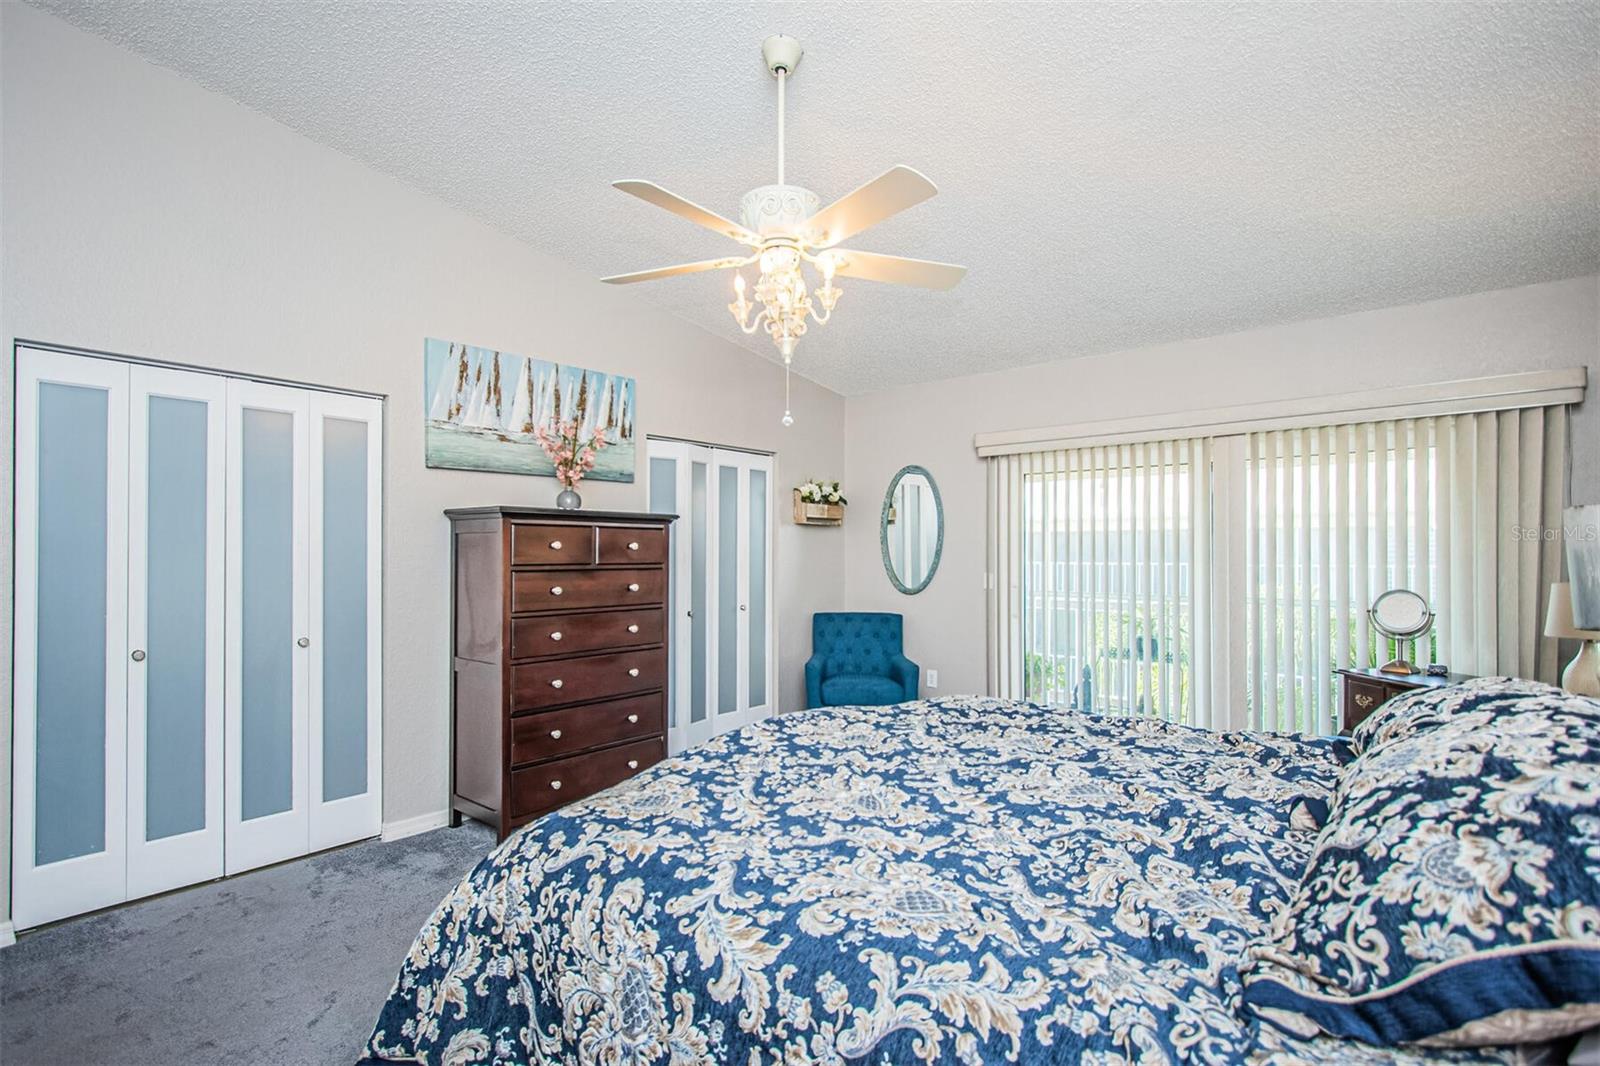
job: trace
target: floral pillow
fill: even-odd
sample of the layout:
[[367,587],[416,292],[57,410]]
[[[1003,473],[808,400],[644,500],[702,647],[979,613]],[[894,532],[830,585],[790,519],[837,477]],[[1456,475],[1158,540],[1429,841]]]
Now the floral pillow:
[[1456,686],[1418,689],[1388,701],[1355,727],[1351,735],[1352,748],[1358,755],[1378,745],[1431,728],[1460,710],[1474,708],[1477,697],[1487,688],[1506,696],[1518,693],[1533,696],[1544,694],[1550,687],[1538,682],[1506,677],[1480,677]]
[[1327,1033],[1382,1045],[1482,1046],[1549,1040],[1600,1024],[1600,703],[1531,682],[1496,679],[1409,699],[1356,742],[1361,755],[1341,775],[1330,815],[1290,905],[1276,916],[1271,938],[1249,952],[1243,998],[1260,1016],[1301,1035]]

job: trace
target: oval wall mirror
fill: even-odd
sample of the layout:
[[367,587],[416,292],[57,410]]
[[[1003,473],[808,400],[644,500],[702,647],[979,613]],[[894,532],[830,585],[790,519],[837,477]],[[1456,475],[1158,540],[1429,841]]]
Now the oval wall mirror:
[[911,465],[903,468],[892,479],[885,498],[880,523],[880,538],[884,567],[894,587],[904,594],[917,594],[927,587],[937,569],[942,552],[943,530],[942,502],[931,474],[920,466]]

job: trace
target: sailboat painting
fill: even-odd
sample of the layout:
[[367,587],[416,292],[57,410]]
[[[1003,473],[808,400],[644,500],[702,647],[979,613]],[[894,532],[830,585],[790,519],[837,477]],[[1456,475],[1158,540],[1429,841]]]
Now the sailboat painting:
[[588,480],[634,482],[636,379],[428,337],[425,343],[426,466],[439,468],[554,476],[554,467],[537,442],[535,430],[577,417],[584,437],[603,431],[607,441]]

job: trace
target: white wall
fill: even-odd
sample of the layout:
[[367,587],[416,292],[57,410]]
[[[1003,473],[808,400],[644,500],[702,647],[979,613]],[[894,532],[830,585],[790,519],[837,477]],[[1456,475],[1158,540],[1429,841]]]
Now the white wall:
[[[847,458],[845,482],[854,515],[845,525],[847,598],[850,609],[903,612],[907,655],[924,668],[939,671],[941,694],[985,692],[985,471],[973,448],[973,433],[1180,411],[1526,370],[1588,366],[1591,389],[1600,389],[1600,278],[1587,277],[1126,351],[853,396],[847,400]],[[940,485],[947,521],[942,562],[928,589],[915,597],[896,593],[882,570],[876,516],[892,475],[906,463],[926,466]],[[1572,421],[1572,500],[1600,502],[1600,398],[1576,407]]]
[[[216,94],[19,3],[2,3],[0,17],[4,146],[0,169],[0,326],[4,329],[3,469],[9,470],[13,338],[26,338],[386,393],[384,819],[395,821],[443,810],[447,793],[448,547],[445,507],[497,503],[550,505],[558,488],[552,479],[429,470],[422,463],[422,344],[430,335],[634,375],[638,380],[638,430],[776,451],[779,489],[807,474],[839,476],[843,468],[843,400],[808,381],[795,381],[795,427],[782,429],[782,376],[777,366],[648,305],[637,292],[611,287]],[[780,520],[775,551],[782,707],[801,707],[811,612],[836,608],[842,599],[842,538]],[[587,507],[644,510],[643,449],[636,483],[583,485]],[[0,581],[10,590],[11,493],[5,491]],[[0,763],[0,827],[9,827],[9,751]],[[9,653],[0,653],[5,709],[0,734],[10,744]],[[0,919],[8,912],[6,880],[0,875]],[[779,492],[774,513],[783,520],[787,497]],[[0,646],[11,647],[8,611]]]

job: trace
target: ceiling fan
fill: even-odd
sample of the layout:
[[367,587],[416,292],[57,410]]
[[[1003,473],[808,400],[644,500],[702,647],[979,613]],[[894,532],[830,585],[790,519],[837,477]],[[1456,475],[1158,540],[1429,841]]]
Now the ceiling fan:
[[[604,283],[627,284],[686,274],[756,265],[759,272],[753,291],[754,301],[747,297],[743,270],[734,277],[735,300],[727,306],[745,334],[764,330],[779,349],[787,371],[798,339],[807,331],[807,316],[819,324],[827,323],[842,291],[833,282],[839,276],[947,290],[962,280],[967,268],[956,265],[842,248],[837,245],[899,212],[931,198],[938,190],[926,177],[910,167],[897,165],[819,211],[820,198],[810,189],[785,183],[785,86],[803,54],[797,39],[776,34],[762,42],[763,59],[778,85],[778,183],[754,188],[742,197],[738,224],[652,183],[640,180],[616,181],[614,187],[737,241],[751,250],[737,255],[606,277]],[[811,293],[800,264],[808,263],[822,276],[822,285]],[[793,422],[787,404],[787,376],[784,426]]]

